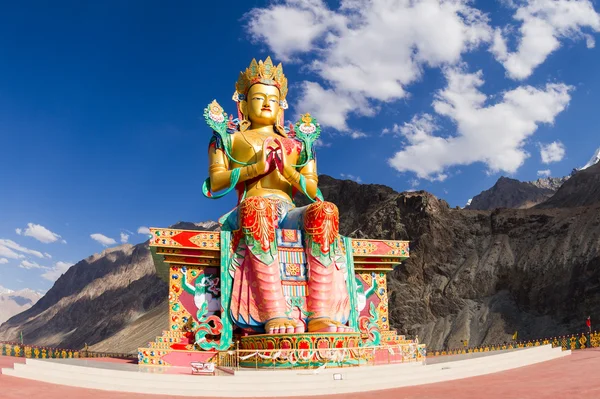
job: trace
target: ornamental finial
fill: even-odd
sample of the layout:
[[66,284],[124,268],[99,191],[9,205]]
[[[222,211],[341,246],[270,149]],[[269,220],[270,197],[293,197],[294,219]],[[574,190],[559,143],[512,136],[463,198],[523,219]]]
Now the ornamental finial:
[[275,86],[280,90],[280,101],[284,104],[288,89],[287,79],[283,73],[283,68],[281,63],[275,67],[270,57],[267,57],[264,62],[261,60],[257,62],[255,58],[252,60],[249,67],[245,71],[240,73],[236,86],[236,91],[234,94],[233,99],[238,102],[245,99],[249,89],[253,84],[260,83]]

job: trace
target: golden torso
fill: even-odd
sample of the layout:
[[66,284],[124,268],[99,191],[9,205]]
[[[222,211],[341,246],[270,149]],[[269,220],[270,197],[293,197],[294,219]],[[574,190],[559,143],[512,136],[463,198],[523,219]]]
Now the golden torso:
[[[269,137],[282,139],[282,137],[276,133],[264,133],[252,130],[248,130],[244,132],[236,132],[232,137],[232,155],[234,159],[247,163],[252,163],[256,162],[265,140]],[[276,167],[266,175],[247,182],[246,191],[246,197],[277,195],[291,201],[290,194],[292,190],[292,186],[289,181],[284,178]],[[289,152],[283,149],[287,154],[288,163],[297,164],[299,159],[299,142],[288,138],[284,139],[293,150]],[[243,165],[233,163],[229,165],[231,169],[242,167]]]

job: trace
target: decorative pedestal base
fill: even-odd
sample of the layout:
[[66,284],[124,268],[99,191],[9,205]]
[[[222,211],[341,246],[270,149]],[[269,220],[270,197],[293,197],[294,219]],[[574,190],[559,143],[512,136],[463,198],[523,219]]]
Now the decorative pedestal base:
[[[231,267],[235,266],[231,232],[218,232],[151,228],[150,246],[157,273],[169,286],[169,330],[138,352],[140,364],[162,366],[188,366],[192,362],[211,362],[225,368],[249,367],[253,368],[334,367],[419,361],[425,358],[425,347],[390,330],[386,274],[409,256],[408,241],[339,238],[340,253],[337,260],[348,275],[344,277],[350,300],[350,314],[347,324],[357,332],[349,333],[263,334],[234,338],[244,330],[235,328],[229,309],[232,299]],[[281,285],[291,317],[304,319],[309,270],[304,255],[302,231],[277,229],[276,244],[282,281]]]
[[161,337],[157,337],[155,341],[150,343],[148,348],[138,348],[138,363],[141,365],[164,366],[179,366],[190,367],[190,362],[207,362],[214,361],[218,352],[214,351],[200,351],[193,349],[192,340],[186,333],[179,331],[165,331]]
[[358,365],[366,362],[362,355],[363,349],[359,348],[360,338],[360,333],[297,333],[293,334],[264,334],[241,337],[239,354],[241,367],[263,368],[268,367],[282,368],[297,367],[313,367],[325,364],[332,366],[353,365]]

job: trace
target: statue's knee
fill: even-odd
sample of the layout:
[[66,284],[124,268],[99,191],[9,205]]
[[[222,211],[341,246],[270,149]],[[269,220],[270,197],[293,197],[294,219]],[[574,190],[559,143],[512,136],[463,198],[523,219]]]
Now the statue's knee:
[[245,228],[254,227],[257,219],[266,219],[266,226],[274,229],[274,224],[276,217],[276,213],[273,208],[272,203],[269,199],[261,197],[250,197],[243,200],[239,207],[240,226]]
[[256,212],[260,212],[266,210],[270,206],[269,202],[266,198],[260,197],[250,197],[245,199],[240,203],[239,208],[239,213],[242,218],[249,214],[255,214]]
[[269,201],[267,198],[255,196],[256,197],[249,197],[244,199],[240,204],[240,209],[257,208],[265,208],[269,205]]
[[339,211],[336,205],[330,202],[324,201],[318,201],[308,206],[307,210],[305,214],[304,223],[306,227],[317,226],[325,220],[332,220],[339,221]]

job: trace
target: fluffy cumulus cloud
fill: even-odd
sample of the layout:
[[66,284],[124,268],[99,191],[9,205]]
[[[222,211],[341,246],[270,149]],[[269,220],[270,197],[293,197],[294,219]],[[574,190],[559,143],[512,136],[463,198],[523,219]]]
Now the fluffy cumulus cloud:
[[32,223],[28,223],[27,228],[23,229],[17,228],[16,231],[17,234],[32,237],[39,241],[43,243],[52,243],[58,241],[61,237],[61,236],[51,231],[45,227],[41,225]]
[[[594,39],[590,32],[600,32],[600,15],[594,9],[592,1],[588,0],[529,0],[523,1],[509,2],[515,6],[514,19],[520,26],[517,31],[508,27],[502,29],[496,28],[491,49],[497,60],[503,64],[509,76],[515,79],[523,79],[529,77],[535,68],[544,62],[549,55],[560,47],[562,39],[584,39],[588,48],[595,47]],[[510,52],[508,48],[507,39],[512,38],[513,33],[516,33],[518,45],[515,52]]]
[[113,238],[111,238],[99,233],[95,233],[90,235],[91,238],[106,247],[107,246],[113,245],[117,243]]
[[549,177],[551,174],[551,170],[549,169],[545,169],[547,170],[541,170],[537,171],[537,175],[540,177]]
[[327,34],[331,30],[343,29],[346,22],[344,17],[328,9],[321,0],[290,0],[283,3],[273,5],[264,9],[256,8],[247,13],[248,26],[253,33],[256,40],[266,42],[282,61],[289,61],[297,52],[307,52],[312,50],[316,40]]
[[451,135],[436,134],[440,129],[433,116],[428,114],[416,115],[410,122],[395,126],[393,130],[405,140],[406,146],[389,160],[390,165],[399,171],[412,171],[420,178],[442,181],[447,177],[447,168],[453,165],[465,165],[481,162],[485,164],[490,172],[502,171],[514,174],[529,155],[524,148],[526,141],[536,130],[540,123],[553,123],[555,117],[566,107],[570,100],[570,87],[563,84],[548,84],[542,88],[523,86],[503,93],[495,104],[488,104],[488,98],[480,89],[484,82],[482,72],[468,73],[461,68],[446,68],[447,87],[436,93],[433,107],[438,116],[448,118],[456,125],[456,132]]
[[145,226],[141,226],[137,229],[137,233],[140,234],[149,235],[151,234],[149,228]]
[[306,80],[291,89],[297,89],[295,110],[314,113],[323,125],[334,128],[352,138],[365,137],[364,132],[354,130],[348,122],[350,116],[374,117],[385,105],[401,99],[409,99],[411,85],[421,80],[425,68],[441,68],[447,80],[447,87],[436,93],[432,111],[412,116],[386,131],[402,138],[406,147],[390,159],[389,164],[398,170],[415,172],[418,178],[441,181],[448,177],[448,168],[454,165],[466,165],[482,162],[488,171],[514,173],[530,155],[523,147],[542,123],[551,124],[570,101],[570,86],[555,82],[537,87],[523,85],[487,95],[481,89],[484,82],[482,71],[474,73],[465,64],[464,55],[473,50],[490,51],[504,67],[508,76],[515,79],[525,79],[567,40],[585,40],[589,48],[594,46],[593,34],[600,31],[600,15],[595,10],[591,0],[507,0],[500,3],[509,7],[512,17],[507,26],[493,26],[488,15],[475,7],[478,3],[467,0],[341,0],[337,9],[322,0],[280,0],[250,11],[246,16],[247,25],[256,41],[267,46],[276,59],[301,63],[305,74],[316,77]]
[[0,258],[0,264],[7,264],[9,262],[8,259],[4,258]]
[[14,259],[25,258],[24,254],[28,255],[32,255],[39,258],[44,258],[44,256],[41,252],[24,247],[13,241],[8,239],[0,239],[0,256]]
[[248,15],[248,26],[254,37],[267,45],[277,58],[285,60],[306,54],[317,58],[307,66],[320,77],[325,84],[307,81],[301,84],[302,93],[296,109],[316,113],[321,123],[346,132],[357,139],[361,135],[353,133],[346,123],[348,115],[352,113],[369,116],[376,112],[376,107],[369,104],[374,100],[386,102],[407,97],[406,86],[420,78],[424,66],[439,66],[459,62],[463,53],[483,43],[491,41],[493,34],[486,15],[473,7],[465,0],[446,1],[442,0],[411,1],[407,0],[343,0],[338,10],[331,10],[322,0],[289,0],[273,3],[265,8],[253,9]]
[[53,267],[48,269],[46,272],[41,275],[44,279],[51,281],[55,281],[71,267],[74,264],[60,261],[55,263]]
[[121,243],[127,243],[129,239],[129,234],[127,234],[122,232],[121,234],[120,232],[120,239]]
[[540,152],[542,163],[547,164],[560,161],[564,158],[566,151],[564,146],[561,142],[555,141],[548,144],[540,144]]

